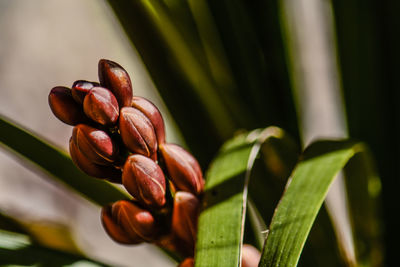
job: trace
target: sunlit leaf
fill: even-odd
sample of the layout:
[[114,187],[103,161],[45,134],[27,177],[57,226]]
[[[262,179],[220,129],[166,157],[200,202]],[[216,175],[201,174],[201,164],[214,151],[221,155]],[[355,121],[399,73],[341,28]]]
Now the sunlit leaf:
[[[261,261],[260,266],[296,266],[302,250],[310,230],[332,182],[341,169],[343,169],[348,162],[356,155],[361,152],[365,152],[365,148],[362,144],[348,141],[319,141],[309,146],[304,153],[301,160],[292,174],[282,198],[276,210],[269,228],[269,233],[266,240]],[[354,261],[348,264],[356,264]]]
[[204,207],[199,220],[199,225],[198,238],[196,247],[195,260],[196,266],[237,266],[240,260],[242,242],[244,231],[244,222],[247,198],[247,187],[250,176],[250,172],[260,148],[261,144],[269,140],[282,138],[283,132],[278,128],[274,127],[270,127],[263,130],[257,130],[250,133],[238,136],[225,144],[212,164],[206,175],[206,184],[204,202]]

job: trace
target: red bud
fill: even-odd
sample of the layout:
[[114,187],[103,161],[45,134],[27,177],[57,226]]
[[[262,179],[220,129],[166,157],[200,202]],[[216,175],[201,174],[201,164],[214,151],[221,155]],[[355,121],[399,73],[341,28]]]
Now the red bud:
[[108,166],[98,165],[92,162],[83,154],[80,151],[71,137],[69,148],[71,157],[73,161],[78,167],[80,169],[87,174],[94,177],[99,178],[103,178],[108,180],[111,182],[121,183],[121,171],[116,169],[112,166]]
[[130,151],[134,153],[138,153],[151,158],[156,159],[157,144],[156,135],[153,127],[150,121],[143,113],[136,109],[131,107],[125,107],[121,109],[119,121],[119,128],[123,142]]
[[111,206],[107,206],[102,208],[101,217],[102,224],[108,235],[115,241],[122,244],[138,244],[144,241],[143,240],[143,239],[138,236],[132,236],[127,234],[123,228],[119,225],[112,219],[111,210]]
[[136,154],[128,157],[124,166],[123,170],[122,183],[130,194],[136,199],[146,205],[156,207],[161,207],[165,204],[166,200],[165,198],[166,184],[165,178],[162,169],[153,160],[142,155]]
[[79,124],[73,128],[72,138],[80,152],[84,154],[88,159],[94,163],[102,165],[108,165],[116,160],[118,156],[118,148],[112,139],[106,132],[84,124]]
[[84,98],[83,106],[85,114],[90,118],[95,121],[102,125],[110,126],[116,123],[118,119],[119,114],[119,110],[118,103],[116,99],[112,93],[108,90],[104,88],[100,87],[93,87]]
[[131,236],[138,236],[143,239],[147,241],[151,241],[155,236],[157,232],[156,224],[154,218],[150,212],[146,210],[140,208],[132,202],[126,200],[122,200],[117,202],[112,205],[112,214],[115,221]]
[[194,259],[192,258],[186,258],[185,260],[180,263],[178,267],[194,267]]
[[172,216],[172,222],[171,227],[173,232],[180,238],[186,242],[188,246],[190,246],[193,251],[195,243],[197,232],[197,224],[199,213],[199,201],[196,196],[188,192],[180,191],[175,194],[174,199],[173,211]]
[[158,145],[159,144],[165,143],[165,128],[163,118],[159,110],[153,103],[146,99],[141,97],[136,96],[132,98],[132,107],[133,107],[141,111],[151,122],[153,126],[156,133]]
[[169,175],[171,179],[178,189],[190,192],[196,195],[200,194],[203,190],[204,186],[204,182],[201,169],[196,159],[188,152],[178,145],[165,143],[165,144],[160,145],[159,149],[164,160]]
[[93,87],[100,86],[100,84],[96,82],[91,82],[83,80],[79,80],[74,82],[71,89],[72,95],[75,101],[80,104],[83,104],[84,98],[86,95]]
[[50,92],[48,99],[50,107],[54,115],[63,122],[70,125],[74,125],[88,121],[80,105],[74,101],[70,88],[58,86],[53,88]]
[[99,62],[98,69],[99,79],[102,86],[110,90],[115,96],[118,101],[120,108],[131,105],[132,97],[133,96],[131,82],[130,78],[127,72],[120,65],[115,62],[105,59],[101,59]]
[[257,267],[259,263],[261,256],[260,252],[254,247],[248,244],[244,244],[242,248],[242,267]]

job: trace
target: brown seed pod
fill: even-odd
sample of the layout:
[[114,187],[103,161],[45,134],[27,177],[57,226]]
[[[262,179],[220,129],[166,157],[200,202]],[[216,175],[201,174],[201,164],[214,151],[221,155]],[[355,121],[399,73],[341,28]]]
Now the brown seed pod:
[[120,200],[112,205],[112,213],[114,221],[118,223],[129,235],[133,237],[138,236],[143,239],[147,241],[152,241],[157,233],[157,229],[156,224],[154,218],[150,212],[146,210],[140,208],[135,204],[129,201],[125,200]]
[[144,240],[137,235],[136,236],[128,235],[126,231],[119,225],[113,220],[111,212],[112,211],[111,206],[106,206],[102,208],[101,215],[101,220],[103,227],[106,231],[107,233],[115,242],[123,244],[138,244],[144,241]]
[[158,164],[151,159],[141,155],[137,154],[128,157],[125,163],[123,170],[122,183],[130,194],[137,200],[143,204],[152,207],[162,207],[166,201],[165,195],[166,189],[166,181],[162,169],[158,165]]
[[163,118],[159,110],[153,103],[146,99],[142,97],[134,96],[132,99],[132,107],[133,107],[141,111],[151,122],[154,128],[157,137],[157,141],[159,145],[165,143],[165,127]]
[[100,84],[96,82],[92,82],[84,80],[79,80],[74,82],[71,88],[72,95],[75,101],[80,104],[83,104],[84,98],[89,91],[94,87],[100,86]]
[[197,224],[199,213],[199,209],[200,207],[198,198],[194,195],[188,192],[179,191],[174,195],[174,200],[171,226],[172,232],[176,234],[180,238],[185,241],[188,246],[193,250],[195,245],[197,232]]
[[159,148],[160,152],[165,164],[170,178],[179,190],[190,192],[198,196],[203,190],[204,186],[204,182],[201,169],[196,159],[188,152],[178,145],[165,143],[160,145]]
[[106,132],[90,126],[83,124],[79,124],[73,128],[72,138],[77,147],[81,153],[85,155],[88,159],[94,163],[101,165],[109,165],[117,159],[118,155],[118,147],[112,139]]
[[157,154],[157,144],[156,135],[153,127],[150,121],[143,113],[136,109],[132,107],[123,107],[120,112],[119,124],[119,128],[121,135],[122,141],[131,152],[141,154],[156,160]]
[[91,161],[83,154],[80,151],[71,137],[69,146],[70,154],[73,161],[79,169],[90,176],[105,179],[111,182],[117,183],[121,183],[121,178],[122,174],[121,171],[111,166],[105,166],[96,164]]
[[194,259],[192,258],[187,258],[179,264],[178,267],[194,267]]
[[132,98],[133,95],[131,81],[129,76],[125,69],[115,62],[104,59],[100,59],[98,66],[98,72],[100,83],[102,86],[110,90],[115,96],[119,104],[120,108],[132,105],[131,104]]
[[248,244],[244,244],[242,250],[242,267],[256,267],[260,264],[259,263],[261,256],[260,252],[254,247]]
[[48,99],[49,104],[52,111],[55,116],[63,122],[70,125],[75,125],[86,122],[87,118],[84,113],[81,106],[75,102],[72,96],[71,90],[67,87],[57,86],[52,89],[49,94]]
[[111,92],[105,88],[99,87],[93,87],[87,94],[84,99],[83,106],[84,111],[86,115],[94,121],[102,125],[109,126],[113,125],[117,122],[119,114],[119,109],[117,100]]

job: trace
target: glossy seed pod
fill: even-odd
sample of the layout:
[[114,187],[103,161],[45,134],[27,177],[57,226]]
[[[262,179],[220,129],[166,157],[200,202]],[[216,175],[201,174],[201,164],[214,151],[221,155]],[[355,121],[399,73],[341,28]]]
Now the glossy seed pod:
[[111,166],[105,166],[96,164],[91,161],[83,154],[79,150],[72,138],[70,140],[69,149],[71,157],[76,166],[85,173],[93,177],[105,179],[111,182],[117,183],[121,183],[122,177],[121,179],[122,174],[121,171]]
[[242,250],[242,267],[258,267],[260,261],[261,255],[259,251],[254,247],[248,244],[244,244]]
[[190,192],[198,196],[203,190],[204,186],[204,182],[201,169],[196,159],[188,152],[178,145],[166,143],[159,146],[160,151],[169,175],[169,177],[179,190]]
[[123,170],[122,183],[130,194],[138,201],[147,206],[154,207],[162,207],[166,201],[165,195],[166,189],[166,181],[162,170],[156,162],[151,159],[141,155],[136,154],[128,157],[125,163]]
[[132,107],[123,107],[120,112],[119,124],[119,128],[122,140],[126,147],[133,153],[138,153],[156,160],[157,154],[157,141],[155,132],[153,127],[149,119],[141,112],[137,109]]
[[146,241],[150,241],[154,238],[157,233],[157,229],[155,221],[153,215],[148,211],[140,208],[135,204],[129,201],[125,200],[120,200],[112,205],[112,211],[113,219],[131,236],[138,236]]
[[154,128],[157,137],[157,141],[159,145],[165,143],[165,127],[163,118],[159,110],[153,103],[146,99],[142,97],[134,96],[132,99],[132,107],[133,107],[141,111],[151,122]]
[[197,229],[197,224],[199,213],[200,205],[198,198],[194,195],[188,192],[179,191],[174,195],[174,200],[172,218],[171,228],[173,232],[180,238],[185,241],[188,246],[193,250],[196,241]]
[[119,225],[113,220],[111,210],[112,212],[111,206],[106,206],[102,208],[101,215],[101,220],[103,227],[106,231],[109,236],[116,242],[122,244],[138,244],[144,241],[144,240],[137,235],[136,236],[128,235],[126,231]]
[[187,258],[179,264],[178,267],[194,267],[194,259],[192,258]]
[[111,92],[105,88],[99,87],[93,87],[84,98],[83,107],[85,114],[94,121],[102,125],[106,126],[110,126],[114,125],[117,121],[119,116],[119,108],[117,100]]
[[110,90],[115,96],[119,104],[120,108],[132,105],[131,104],[132,98],[133,97],[131,81],[129,76],[125,69],[115,62],[104,59],[100,59],[98,66],[98,72],[100,83],[102,86]]
[[72,94],[70,89],[66,87],[59,86],[53,88],[50,92],[48,97],[48,101],[51,109],[54,115],[63,122],[70,125],[75,125],[86,122],[88,120],[83,111],[81,106],[73,99]]
[[72,138],[77,147],[81,153],[85,155],[88,159],[94,163],[101,165],[109,165],[117,159],[118,155],[118,147],[109,135],[105,131],[83,124],[79,124],[73,128]]
[[75,101],[80,104],[83,104],[84,98],[89,91],[94,87],[100,86],[100,84],[96,82],[92,82],[84,80],[79,80],[74,82],[71,88],[72,95]]

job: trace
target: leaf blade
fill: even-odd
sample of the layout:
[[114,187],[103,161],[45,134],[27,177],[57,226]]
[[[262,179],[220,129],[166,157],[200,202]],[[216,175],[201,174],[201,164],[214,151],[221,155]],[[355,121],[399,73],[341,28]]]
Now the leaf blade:
[[205,207],[200,215],[198,231],[198,238],[196,246],[195,261],[196,266],[237,266],[241,259],[241,249],[244,231],[244,222],[247,198],[247,186],[251,169],[261,146],[266,140],[274,138],[280,138],[284,133],[278,128],[272,126],[261,131],[260,130],[238,136],[224,145],[217,157],[213,162],[207,174],[204,201]]
[[261,260],[259,266],[296,266],[308,235],[313,223],[329,189],[329,187],[340,170],[343,169],[350,159],[359,152],[365,152],[362,144],[349,141],[319,141],[311,145],[303,154],[304,157],[293,172],[292,177],[288,182],[286,190],[275,212],[270,226],[270,230],[265,243]]

